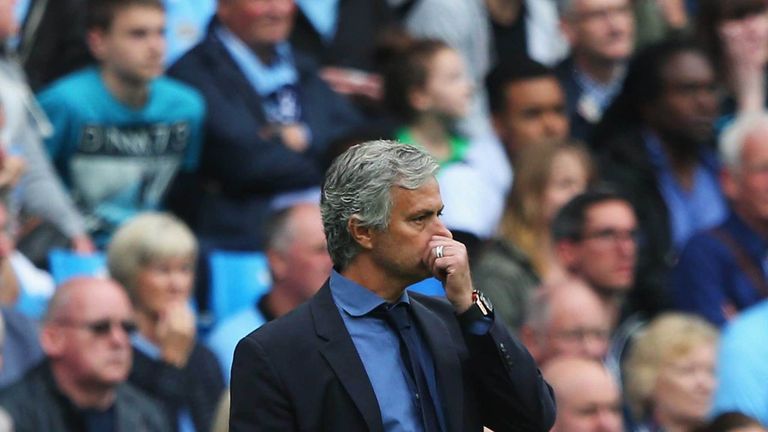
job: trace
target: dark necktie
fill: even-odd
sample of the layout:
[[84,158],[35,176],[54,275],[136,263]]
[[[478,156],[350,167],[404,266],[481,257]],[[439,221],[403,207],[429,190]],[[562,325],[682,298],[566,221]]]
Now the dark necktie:
[[425,432],[437,432],[441,430],[433,399],[428,387],[426,375],[420,359],[418,347],[417,329],[412,325],[408,309],[408,304],[402,302],[392,306],[382,305],[383,316],[385,320],[398,334],[400,342],[400,353],[408,373],[408,384],[415,393],[415,401],[420,410]]

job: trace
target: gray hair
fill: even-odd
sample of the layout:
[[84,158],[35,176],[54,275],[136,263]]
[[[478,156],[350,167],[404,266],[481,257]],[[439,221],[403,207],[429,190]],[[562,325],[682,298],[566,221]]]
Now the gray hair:
[[155,261],[179,257],[188,257],[195,261],[198,248],[196,239],[191,231],[181,220],[170,214],[157,212],[145,212],[133,218],[119,228],[113,237],[107,249],[107,264],[110,275],[127,290],[130,297],[135,301],[134,293],[136,286],[136,276],[144,267]]
[[762,111],[759,112],[747,113],[737,116],[735,120],[725,128],[720,137],[719,142],[719,148],[720,158],[725,167],[731,170],[738,170],[741,166],[742,151],[747,138],[753,133],[759,130],[764,129],[768,130],[768,112]]
[[367,227],[382,231],[387,229],[392,205],[391,196],[391,189],[396,186],[411,190],[417,189],[433,179],[438,167],[434,159],[422,149],[394,141],[378,140],[355,145],[339,156],[328,169],[323,186],[321,201],[322,218],[330,256],[337,270],[343,270],[358,253],[360,248],[349,232],[348,223],[351,218],[356,218],[360,226]]

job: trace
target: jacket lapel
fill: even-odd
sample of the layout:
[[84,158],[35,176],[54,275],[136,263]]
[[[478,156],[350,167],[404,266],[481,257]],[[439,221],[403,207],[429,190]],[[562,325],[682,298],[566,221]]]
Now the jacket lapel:
[[326,342],[319,350],[335,373],[362,415],[370,431],[383,432],[383,425],[379,405],[369,379],[346,327],[333,300],[329,286],[327,282],[312,300],[310,306],[316,332],[318,336]]
[[448,330],[442,320],[411,295],[411,308],[432,355],[435,367],[436,380],[448,431],[457,432],[461,430],[464,403],[463,396],[462,369]]

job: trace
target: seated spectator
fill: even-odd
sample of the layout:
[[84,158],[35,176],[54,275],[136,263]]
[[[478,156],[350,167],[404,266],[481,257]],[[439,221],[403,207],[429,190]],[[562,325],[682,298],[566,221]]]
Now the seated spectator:
[[626,69],[626,65],[633,51],[634,41],[634,19],[630,0],[571,0],[558,2],[562,30],[570,46],[571,55],[557,66],[557,73],[567,97],[567,111],[571,121],[571,136],[589,143],[595,127],[612,101],[619,94]]
[[637,256],[637,224],[634,211],[629,203],[621,196],[609,190],[590,190],[575,197],[559,210],[552,224],[552,234],[556,259],[569,276],[580,278],[599,296],[604,306],[609,311],[611,326],[616,326],[621,320],[622,311],[628,294],[632,289],[635,278],[635,267]]
[[149,397],[126,382],[131,365],[130,333],[135,329],[130,301],[120,286],[111,280],[91,278],[75,278],[60,286],[51,301],[42,327],[40,340],[47,359],[26,375],[22,380],[0,393],[0,404],[12,416],[16,432],[52,431],[73,432],[92,430],[109,430],[162,432],[169,431],[167,420],[162,412]]
[[705,48],[715,68],[720,93],[725,97],[722,106],[724,115],[764,110],[766,106],[766,79],[768,60],[768,2],[761,0],[700,0],[696,3],[699,9],[696,26],[696,34],[699,44]]
[[706,425],[695,430],[695,432],[764,432],[768,431],[759,421],[738,411],[730,411],[720,414],[714,418]]
[[242,338],[263,324],[287,313],[311,297],[322,285],[330,275],[332,264],[327,250],[319,206],[315,204],[298,204],[272,215],[265,231],[268,239],[266,253],[273,282],[268,292],[253,305],[217,324],[211,331],[207,340],[208,345],[216,355],[228,381],[230,374],[235,347]]
[[82,212],[87,215],[88,229],[99,247],[105,245],[117,226],[139,212],[157,208],[171,180],[179,170],[191,170],[197,165],[204,108],[200,95],[192,89],[174,80],[158,76],[163,72],[165,14],[160,0],[92,0],[88,3],[87,22],[89,48],[99,63],[98,67],[89,67],[60,79],[40,94],[38,99],[53,123],[54,133],[46,142],[51,158]]
[[623,371],[626,401],[631,411],[631,424],[639,430],[676,432],[688,431],[703,424],[712,404],[712,397],[716,386],[715,361],[718,332],[713,326],[697,317],[683,314],[663,314],[654,319],[636,339],[630,349]]
[[582,282],[576,279],[571,279],[548,286],[544,286],[532,296],[527,309],[526,320],[520,332],[521,340],[539,365],[543,365],[552,358],[563,356],[574,356],[600,361],[604,359],[608,349],[611,331],[610,315],[595,293]]
[[607,369],[597,360],[568,357],[558,357],[547,363],[542,372],[545,378],[554,389],[557,402],[557,416],[555,424],[550,432],[622,432],[621,401],[621,394],[619,385]]
[[668,272],[687,240],[698,230],[713,227],[724,220],[727,207],[718,180],[719,163],[711,145],[714,139],[713,126],[718,112],[713,69],[700,49],[685,41],[667,40],[644,48],[631,62],[621,92],[609,109],[595,134],[594,146],[599,154],[600,173],[607,182],[611,183],[629,199],[636,211],[640,230],[636,291],[636,307],[652,315],[668,306],[664,289]]
[[763,384],[768,377],[768,364],[765,360],[765,355],[768,349],[768,334],[764,330],[768,320],[768,300],[764,300],[754,306],[749,308],[734,318],[724,327],[718,352],[717,375],[719,384],[714,397],[714,413],[718,414],[730,411],[739,411],[755,418],[765,425],[768,425],[768,390]]
[[138,331],[132,338],[134,359],[129,381],[160,401],[165,412],[177,431],[208,431],[211,426],[218,399],[224,388],[223,375],[214,355],[196,339],[196,324],[195,315],[190,305],[197,248],[195,237],[187,227],[175,217],[162,213],[146,213],[135,217],[117,230],[107,252],[107,261],[110,274],[123,285],[134,304]]
[[724,222],[715,228],[697,233],[690,239],[673,271],[670,286],[673,303],[677,308],[701,315],[716,325],[721,326],[738,312],[756,303],[768,295],[768,279],[765,274],[764,260],[768,251],[768,161],[768,113],[742,114],[720,137],[720,154],[724,166],[720,178],[721,184],[730,205],[730,214]]
[[513,330],[519,329],[523,319],[523,309],[531,290],[546,278],[557,272],[551,249],[550,224],[559,208],[576,195],[584,191],[595,176],[590,156],[581,145],[568,141],[551,141],[524,148],[518,157],[515,179],[499,229],[498,236],[484,247],[479,259],[473,267],[473,280],[476,287],[487,295],[493,302],[496,314]]
[[203,94],[208,108],[205,124],[205,135],[199,167],[187,178],[181,178],[168,203],[171,209],[183,218],[200,237],[203,254],[214,248],[241,250],[261,250],[264,246],[262,227],[272,208],[273,199],[309,191],[317,196],[325,161],[325,154],[331,142],[341,138],[358,125],[360,117],[347,101],[328,87],[306,56],[294,51],[287,39],[292,29],[295,10],[293,0],[221,0],[205,38],[171,67],[169,74],[191,84]]
[[[16,214],[21,206],[30,214],[37,216],[54,225],[73,246],[77,251],[86,252],[93,250],[92,243],[86,234],[84,222],[71,200],[57,178],[42,146],[42,138],[51,132],[51,125],[33,98],[21,67],[14,57],[4,49],[0,49],[0,162],[2,169],[0,173],[0,187],[7,198],[12,213]],[[0,5],[0,47],[5,47],[16,32],[12,1],[3,1]],[[13,187],[26,166],[19,188]],[[10,189],[16,189],[15,193],[7,194]]]

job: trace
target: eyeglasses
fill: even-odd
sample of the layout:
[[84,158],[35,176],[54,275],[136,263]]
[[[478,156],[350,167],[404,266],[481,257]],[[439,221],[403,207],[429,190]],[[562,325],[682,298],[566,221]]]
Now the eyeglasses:
[[110,334],[114,326],[119,327],[127,334],[130,335],[137,330],[137,326],[134,321],[129,320],[113,321],[108,319],[96,320],[98,321],[88,322],[58,321],[57,324],[67,326],[85,329],[89,331],[96,336],[105,336]]
[[632,11],[630,5],[622,5],[620,6],[603,8],[570,14],[571,19],[578,21],[590,21],[605,20],[616,17],[630,17]]
[[581,236],[581,240],[594,240],[604,244],[617,244],[620,242],[632,242],[633,244],[637,244],[639,236],[639,232],[637,229],[627,230],[621,230],[609,228],[597,230],[590,233],[586,233]]
[[556,337],[558,337],[569,342],[582,341],[589,339],[603,341],[607,341],[610,337],[610,331],[606,329],[591,328],[575,328],[577,329],[566,330],[556,333]]

